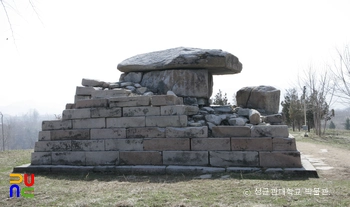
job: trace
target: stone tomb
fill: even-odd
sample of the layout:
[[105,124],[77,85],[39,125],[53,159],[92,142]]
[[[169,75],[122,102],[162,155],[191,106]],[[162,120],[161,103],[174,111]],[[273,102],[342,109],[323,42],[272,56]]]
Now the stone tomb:
[[[121,172],[128,166],[134,170],[144,172],[149,172],[155,169],[162,169],[165,173],[165,168],[172,172],[190,167],[205,169],[209,167],[228,170],[233,167],[239,167],[256,169],[275,168],[289,168],[298,169],[302,167],[300,153],[296,148],[295,139],[289,135],[287,125],[281,125],[280,115],[273,114],[261,119],[259,112],[253,109],[245,108],[238,108],[234,109],[228,106],[208,107],[208,103],[201,102],[201,98],[208,99],[212,92],[212,75],[234,74],[242,71],[242,65],[234,55],[218,50],[205,50],[190,48],[176,48],[168,50],[155,52],[136,56],[126,60],[118,65],[118,69],[125,73],[121,75],[119,82],[111,83],[83,78],[82,85],[77,87],[74,103],[66,105],[66,109],[62,113],[62,120],[51,120],[42,122],[42,127],[31,158],[31,169],[53,169],[59,164],[65,170],[75,167],[106,170],[114,168]],[[14,168],[16,172],[31,170],[29,168]],[[194,94],[190,87],[198,84]],[[273,122],[274,125],[262,123],[262,120]],[[161,80],[154,79],[157,75]],[[181,75],[176,78],[174,74]],[[203,91],[200,86],[205,86]]]
[[[67,104],[70,109],[63,110],[62,120],[43,121],[42,129],[39,133],[39,139],[32,154],[31,165],[72,165],[76,166],[123,165],[166,165],[232,167],[301,167],[300,153],[296,150],[295,139],[289,135],[287,126],[283,125],[225,126],[212,126],[212,137],[208,136],[208,126],[188,127],[188,119],[198,113],[199,107],[183,105],[183,98],[172,95],[154,95],[152,96],[125,96],[84,100],[77,100],[73,107]],[[105,93],[101,89],[100,93]],[[79,88],[78,92],[83,89]]]

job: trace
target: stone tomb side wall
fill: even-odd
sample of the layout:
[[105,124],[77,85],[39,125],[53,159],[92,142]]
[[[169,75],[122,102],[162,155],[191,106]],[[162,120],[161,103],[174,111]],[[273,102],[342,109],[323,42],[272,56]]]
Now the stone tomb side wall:
[[108,165],[179,165],[228,167],[235,166],[264,167],[301,167],[300,153],[296,148],[295,139],[289,136],[288,127],[284,125],[273,125],[269,126],[259,125],[250,127],[246,126],[213,126],[212,131],[213,137],[208,137],[208,127],[187,127],[187,120],[189,115],[193,115],[193,106],[183,105],[182,98],[170,95],[157,95],[153,96],[145,96],[104,98],[84,100],[76,100],[73,108],[64,110],[62,114],[62,120],[43,121],[31,160],[31,165],[81,165],[85,166]]

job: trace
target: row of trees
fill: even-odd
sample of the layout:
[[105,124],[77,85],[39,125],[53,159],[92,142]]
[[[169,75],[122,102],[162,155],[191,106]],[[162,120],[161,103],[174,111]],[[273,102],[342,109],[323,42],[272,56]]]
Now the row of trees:
[[[299,131],[303,125],[307,125],[309,130],[313,128],[316,134],[320,136],[325,133],[327,123],[331,118],[335,116],[334,110],[331,107],[335,99],[344,104],[350,104],[350,54],[349,45],[346,45],[342,51],[337,50],[337,57],[333,64],[328,64],[323,67],[316,68],[311,66],[301,75],[299,75],[298,86],[291,89],[286,90],[285,99],[281,104],[283,113],[287,124],[293,127],[293,131],[297,128]],[[306,121],[303,119],[306,114]]]
[[[2,150],[26,149],[33,149],[35,143],[38,139],[38,134],[41,129],[42,120],[51,120],[55,117],[48,115],[40,115],[36,109],[28,111],[26,114],[19,116],[12,116],[4,114],[3,125],[0,129],[1,133],[0,132],[1,137],[0,142],[1,143],[0,147]],[[3,136],[2,138],[2,129],[3,127]],[[5,145],[1,144],[4,142]],[[4,145],[4,149],[3,148]]]
[[[350,130],[350,118],[348,118],[344,121],[346,122],[343,124],[345,129],[348,130]],[[329,129],[335,129],[336,127],[335,123],[332,121],[331,121],[329,125]]]

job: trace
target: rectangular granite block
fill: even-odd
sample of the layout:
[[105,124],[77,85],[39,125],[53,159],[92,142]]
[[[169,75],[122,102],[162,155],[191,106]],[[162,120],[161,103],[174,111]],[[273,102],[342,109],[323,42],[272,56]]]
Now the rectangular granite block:
[[203,138],[208,137],[208,128],[207,126],[203,126],[201,127],[180,127],[182,128],[174,127],[166,127],[166,137],[169,138]]
[[231,147],[232,151],[272,151],[272,138],[266,137],[268,138],[231,138]]
[[107,151],[114,150],[133,151],[143,151],[143,139],[105,139],[105,150]]
[[251,136],[251,132],[250,127],[244,126],[213,126],[212,129],[212,133],[214,137],[249,137]]
[[213,150],[230,150],[230,138],[192,138],[191,141],[191,150],[194,151]]
[[138,127],[144,127],[145,125],[145,117],[122,117],[118,118],[106,118],[107,128],[121,128]]
[[204,166],[209,164],[208,161],[208,151],[163,151],[163,164],[166,165],[199,165]]
[[120,164],[123,165],[162,165],[162,153],[158,151],[120,151]]
[[137,128],[127,128],[126,133],[126,137],[129,138],[165,138],[165,128],[153,127],[141,127]]
[[90,130],[88,129],[76,129],[74,130],[57,130],[51,131],[51,140],[73,140],[71,139],[80,140],[86,140],[90,139]]
[[81,152],[75,151],[76,152],[68,151],[65,151],[61,152],[52,152],[52,165],[86,165],[86,159],[85,152]]
[[119,151],[87,151],[85,152],[86,158],[86,165],[92,166],[103,165],[118,165],[119,163]]
[[160,114],[160,107],[154,107],[148,106],[146,107],[123,107],[123,117],[127,117],[144,116],[159,116]]
[[143,142],[144,149],[145,151],[150,150],[156,150],[160,151],[171,150],[173,151],[178,150],[190,150],[190,142],[189,138],[145,138]]
[[146,119],[146,126],[149,127],[183,127],[187,126],[187,116],[185,115],[180,115],[178,116],[147,116]]
[[255,151],[211,151],[209,152],[210,160],[210,165],[213,166],[227,167],[242,166],[240,167],[247,166],[259,166],[259,153]]
[[106,129],[91,129],[90,133],[91,139],[98,139],[115,138],[126,138],[126,128],[110,128]]

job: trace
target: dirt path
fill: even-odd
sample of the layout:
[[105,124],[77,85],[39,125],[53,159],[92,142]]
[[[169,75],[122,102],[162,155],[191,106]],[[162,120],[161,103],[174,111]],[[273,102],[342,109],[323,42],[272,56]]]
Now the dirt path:
[[317,170],[319,177],[325,179],[348,180],[350,180],[350,151],[348,150],[338,148],[330,146],[320,143],[312,143],[297,141],[297,148],[302,154],[308,158],[308,159],[314,166]]

